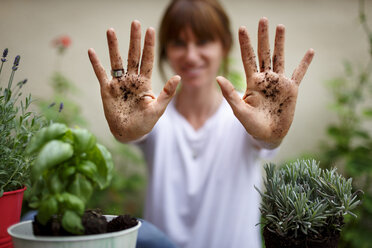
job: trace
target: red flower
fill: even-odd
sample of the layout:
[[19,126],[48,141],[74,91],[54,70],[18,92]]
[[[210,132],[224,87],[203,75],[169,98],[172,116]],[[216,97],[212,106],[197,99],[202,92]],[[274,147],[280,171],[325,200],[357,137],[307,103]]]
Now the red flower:
[[71,40],[69,36],[62,36],[61,38],[60,36],[60,41],[62,45],[66,48],[70,46],[71,44]]
[[69,36],[68,35],[64,35],[59,37],[58,37],[52,41],[52,43],[54,47],[63,48],[68,48],[71,44],[71,40]]

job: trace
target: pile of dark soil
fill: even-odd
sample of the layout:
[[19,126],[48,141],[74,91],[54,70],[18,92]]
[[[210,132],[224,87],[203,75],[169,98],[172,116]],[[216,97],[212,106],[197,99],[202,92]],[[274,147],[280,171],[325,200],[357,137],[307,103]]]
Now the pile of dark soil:
[[[101,210],[95,209],[97,210],[86,210],[82,218],[82,223],[85,230],[84,235],[99,234],[124,230],[133,227],[137,225],[138,221],[137,219],[132,217],[129,215],[120,215],[108,222],[102,214]],[[71,234],[62,227],[59,216],[54,216],[44,225],[37,221],[37,216],[35,216],[33,223],[32,222],[34,235],[41,236],[75,236],[75,234]]]
[[298,237],[294,239],[283,237],[277,234],[270,231],[266,228],[264,228],[263,232],[266,248],[337,248],[340,235],[340,233],[335,233],[331,235],[326,236],[320,239],[311,239],[305,236]]

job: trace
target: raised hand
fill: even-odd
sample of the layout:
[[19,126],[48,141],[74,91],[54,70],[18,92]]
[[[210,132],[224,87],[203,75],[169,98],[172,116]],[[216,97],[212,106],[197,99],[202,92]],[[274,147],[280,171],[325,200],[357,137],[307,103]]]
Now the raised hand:
[[217,77],[217,80],[222,90],[223,95],[229,103],[235,115],[249,133],[256,139],[263,142],[264,146],[269,147],[275,147],[279,145],[287,133],[293,120],[298,90],[300,84],[314,55],[313,49],[309,49],[294,72],[291,78],[287,78],[284,74],[284,52],[285,28],[282,24],[277,26],[276,31],[275,43],[272,64],[271,58],[268,34],[268,20],[262,17],[259,22],[258,33],[258,57],[260,72],[257,71],[256,59],[247,30],[244,26],[239,29],[239,39],[243,64],[245,70],[247,85],[246,91],[242,99],[240,98],[231,83],[226,79],[222,77]]
[[124,73],[123,64],[119,50],[118,41],[114,30],[110,28],[107,32],[107,37],[113,78],[109,79],[94,50],[89,48],[88,54],[95,73],[100,83],[101,93],[105,116],[113,135],[121,142],[128,142],[139,138],[150,132],[164,111],[169,102],[175,93],[177,85],[180,80],[179,76],[172,77],[165,85],[162,91],[156,99],[153,93],[151,86],[151,77],[154,59],[155,35],[154,29],[150,28],[146,31],[141,63],[140,64],[141,52],[141,27],[139,21],[133,21],[131,25],[130,44],[128,55],[127,71]]

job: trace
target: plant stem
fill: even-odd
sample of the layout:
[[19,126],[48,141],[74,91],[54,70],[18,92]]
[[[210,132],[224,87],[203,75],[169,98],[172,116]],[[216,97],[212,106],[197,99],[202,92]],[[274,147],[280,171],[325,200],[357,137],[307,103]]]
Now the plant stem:
[[8,89],[10,92],[12,84],[12,83],[14,76],[15,72],[16,71],[12,70],[11,76],[10,76],[8,84]]
[[371,72],[370,66],[371,68],[372,64],[372,31],[369,26],[366,19],[365,6],[365,0],[359,0],[359,12],[360,22],[364,31],[367,36],[369,47],[369,51],[370,59],[368,63],[365,71],[368,79]]
[[19,170],[19,166],[16,166],[16,170],[14,170],[14,171],[10,177],[9,178],[7,182],[3,185],[3,189],[10,183],[16,174]]
[[0,74],[1,76],[1,72],[3,67],[4,62],[2,61],[0,69]]
[[[360,21],[364,30],[365,30],[366,34],[371,34],[372,31],[371,30],[368,25],[366,20],[365,7],[365,0],[359,0],[359,11]],[[369,41],[370,43],[370,38]]]

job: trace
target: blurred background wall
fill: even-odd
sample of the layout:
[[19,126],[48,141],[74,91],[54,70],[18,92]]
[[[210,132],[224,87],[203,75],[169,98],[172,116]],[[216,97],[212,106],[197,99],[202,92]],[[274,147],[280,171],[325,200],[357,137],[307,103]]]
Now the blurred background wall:
[[[69,35],[73,42],[60,63],[62,72],[75,83],[80,92],[75,99],[82,109],[82,114],[90,124],[89,129],[102,139],[110,141],[111,137],[103,112],[99,90],[99,85],[91,67],[87,54],[88,48],[94,47],[108,74],[110,69],[105,31],[110,27],[116,28],[123,58],[126,58],[129,36],[130,22],[137,18],[142,24],[144,34],[146,28],[151,26],[157,29],[165,7],[170,0],[88,0],[0,0],[0,49],[8,48],[11,57],[21,54],[21,65],[16,77],[20,80],[24,78],[28,78],[25,92],[31,92],[34,98],[45,98],[52,93],[49,83],[51,72],[56,68],[57,54],[51,46],[51,40],[60,35]],[[273,160],[279,162],[296,156],[304,152],[316,149],[320,140],[325,137],[325,127],[334,117],[327,107],[329,95],[325,87],[325,81],[343,72],[343,60],[363,63],[367,58],[366,52],[367,46],[366,38],[358,21],[358,1],[341,0],[221,0],[231,18],[235,41],[232,57],[234,61],[234,68],[243,72],[237,39],[237,30],[242,24],[248,27],[255,49],[257,42],[257,25],[260,17],[267,16],[270,22],[270,40],[272,45],[276,24],[286,25],[286,75],[290,76],[308,48],[314,48],[316,53],[313,61],[301,85],[295,117],[290,131],[283,144],[279,153]],[[156,94],[160,92],[163,83],[156,68],[153,75],[153,88]],[[367,13],[372,13],[372,1],[367,1]]]

